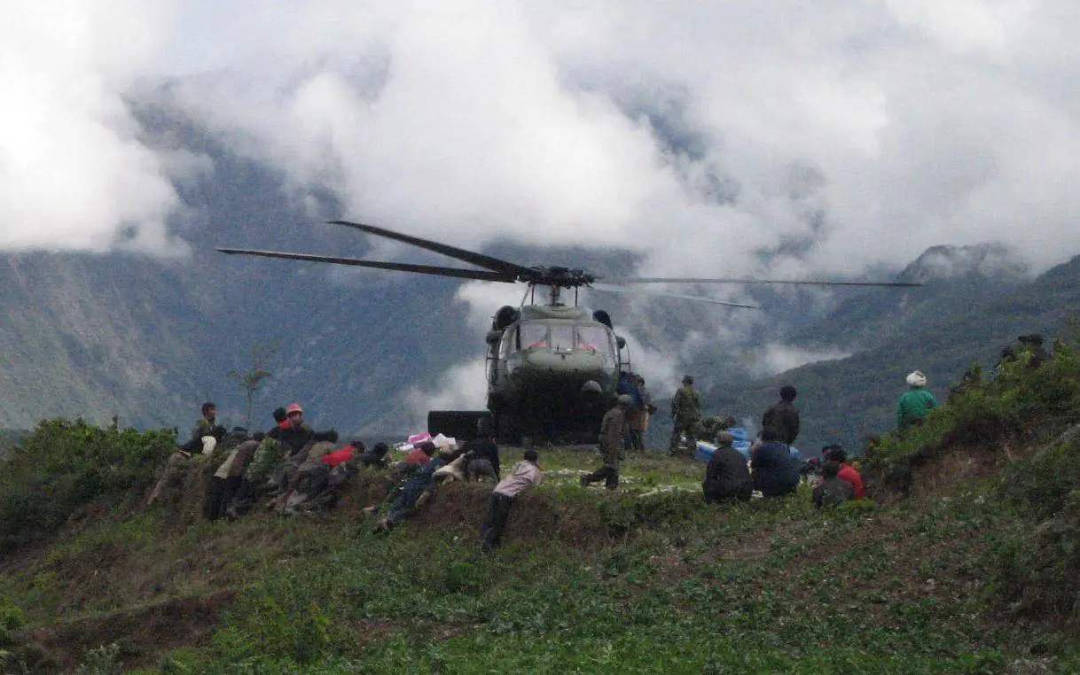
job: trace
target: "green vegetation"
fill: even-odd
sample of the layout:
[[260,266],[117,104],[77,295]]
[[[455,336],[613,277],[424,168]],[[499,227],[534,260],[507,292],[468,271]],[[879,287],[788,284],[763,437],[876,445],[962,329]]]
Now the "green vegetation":
[[19,442],[23,438],[27,435],[27,432],[15,430],[0,429],[0,461],[5,460],[10,452]]
[[[166,672],[724,672],[1074,672],[1080,669],[1080,402],[1080,365],[1072,349],[1060,349],[1056,359],[1035,370],[1022,361],[965,391],[908,435],[883,437],[864,466],[876,499],[820,513],[811,506],[807,487],[791,498],[705,508],[698,492],[703,465],[652,456],[628,458],[619,492],[579,488],[576,477],[596,464],[595,454],[568,450],[540,450],[547,481],[515,504],[504,548],[489,557],[478,553],[478,533],[490,485],[445,485],[426,509],[387,536],[375,535],[359,509],[385,490],[381,473],[362,473],[339,509],[324,517],[287,519],[260,513],[236,522],[179,524],[167,508],[128,512],[74,526],[43,550],[22,550],[0,566],[0,623],[9,615],[4,657],[17,667],[105,672],[123,666]],[[888,477],[906,472],[912,485],[906,500],[886,487]],[[503,449],[508,464],[519,451]],[[46,424],[35,435],[58,432]]]
[[92,504],[104,510],[131,503],[139,498],[152,479],[156,469],[175,445],[175,435],[166,431],[142,433],[130,429],[98,428],[79,421],[50,420],[40,423],[33,433],[21,441],[0,474],[0,553],[52,534],[79,510]]
[[991,382],[975,381],[927,419],[926,424],[903,435],[890,435],[876,445],[868,466],[887,482],[898,476],[910,476],[928,464],[966,451],[967,459],[995,468],[987,496],[1004,506],[1012,520],[1013,536],[1002,541],[994,577],[1000,603],[1009,603],[1009,613],[1077,622],[1080,618],[1080,425],[1080,355],[1075,348],[1059,343],[1053,359],[1036,368],[1031,366],[1031,353],[1023,353],[1018,360],[1004,364]]
[[262,344],[256,344],[251,349],[251,366],[247,371],[231,370],[228,374],[229,378],[235,381],[244,393],[246,405],[245,427],[250,429],[253,419],[253,409],[255,396],[264,385],[266,380],[273,377],[273,373],[266,369],[268,363],[278,351],[278,345]]
[[915,466],[962,447],[993,456],[1002,451],[1003,444],[1031,441],[1044,442],[1080,420],[1080,356],[1075,348],[1059,343],[1054,358],[1036,368],[1030,367],[1031,353],[1023,352],[1017,360],[1003,364],[993,380],[985,381],[981,377],[958,392],[943,406],[932,413],[922,426],[912,428],[903,434],[891,434],[883,437],[876,443],[868,457],[869,466],[885,474],[898,468]]

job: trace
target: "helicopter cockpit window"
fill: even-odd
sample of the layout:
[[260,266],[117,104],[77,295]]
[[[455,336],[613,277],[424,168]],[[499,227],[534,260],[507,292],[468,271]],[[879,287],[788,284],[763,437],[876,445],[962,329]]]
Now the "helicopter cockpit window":
[[573,326],[569,325],[552,325],[550,328],[550,336],[549,340],[551,348],[561,351],[568,351],[574,349],[574,333]]
[[520,349],[539,348],[546,348],[550,347],[548,339],[548,325],[541,323],[522,323],[519,328],[520,332]]
[[602,355],[606,358],[613,359],[614,353],[609,332],[602,327],[598,326],[586,326],[576,326],[576,337],[575,348],[595,352]]
[[596,353],[611,361],[615,361],[615,348],[610,332],[600,325],[572,325],[564,323],[555,324],[542,322],[524,322],[517,327],[518,349],[548,349],[560,351],[584,350]]

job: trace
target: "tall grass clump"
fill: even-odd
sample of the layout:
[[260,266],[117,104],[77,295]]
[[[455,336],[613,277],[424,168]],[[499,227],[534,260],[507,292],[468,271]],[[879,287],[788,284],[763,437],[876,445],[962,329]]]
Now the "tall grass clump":
[[0,473],[0,551],[8,551],[52,534],[80,509],[92,503],[111,508],[136,501],[154,479],[155,470],[175,447],[176,441],[173,431],[140,432],[133,429],[101,428],[83,422],[58,419],[44,421],[16,447]]
[[1023,530],[1002,552],[997,582],[1003,596],[1013,611],[1042,617],[1051,616],[1080,622],[1080,437],[1074,434],[1070,440],[1052,444],[1039,450],[1031,457],[1010,466],[1002,476],[1000,496],[1017,509],[1019,515],[1031,520],[1032,526]]

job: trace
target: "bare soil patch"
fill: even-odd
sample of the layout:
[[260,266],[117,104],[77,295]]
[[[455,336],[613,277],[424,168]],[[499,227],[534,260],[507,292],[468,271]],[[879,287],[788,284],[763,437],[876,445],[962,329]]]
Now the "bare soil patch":
[[172,599],[145,607],[125,610],[101,616],[83,618],[60,624],[39,628],[18,637],[36,646],[55,664],[66,671],[74,669],[88,650],[114,643],[121,645],[121,657],[126,668],[151,665],[159,655],[171,649],[182,646],[197,646],[205,644],[217,624],[222,611],[230,605],[235,596],[235,591],[226,589],[207,596]]

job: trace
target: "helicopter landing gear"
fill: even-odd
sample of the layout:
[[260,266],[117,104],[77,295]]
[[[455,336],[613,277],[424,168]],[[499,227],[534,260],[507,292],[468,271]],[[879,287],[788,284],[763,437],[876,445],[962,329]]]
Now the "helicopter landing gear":
[[513,445],[521,444],[521,436],[519,426],[515,417],[510,412],[501,412],[496,417],[496,427],[498,434],[498,442]]

